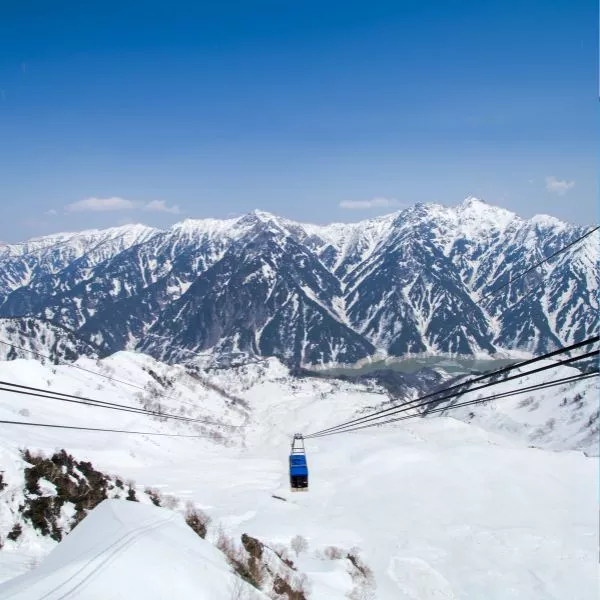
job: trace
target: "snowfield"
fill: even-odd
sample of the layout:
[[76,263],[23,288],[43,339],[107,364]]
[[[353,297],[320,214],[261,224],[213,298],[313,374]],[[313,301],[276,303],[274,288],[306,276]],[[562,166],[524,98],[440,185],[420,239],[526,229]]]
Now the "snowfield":
[[[159,401],[165,409],[218,424],[184,423],[0,392],[0,419],[67,424],[203,436],[198,438],[146,436],[0,425],[0,462],[8,486],[0,495],[0,561],[0,598],[231,598],[234,579],[221,553],[186,527],[177,513],[115,499],[102,503],[59,545],[28,526],[17,542],[6,540],[23,493],[17,487],[24,467],[18,448],[51,453],[63,447],[79,460],[91,460],[95,468],[136,481],[137,488],[153,487],[195,503],[213,518],[209,539],[220,525],[236,539],[244,532],[271,546],[286,545],[299,533],[308,540],[308,549],[293,559],[300,573],[307,574],[314,600],[341,600],[358,591],[344,560],[325,558],[326,547],[359,548],[362,559],[374,572],[376,588],[363,597],[390,600],[486,599],[591,600],[598,596],[598,460],[587,455],[597,454],[597,435],[591,435],[597,410],[596,380],[503,399],[492,403],[378,428],[308,440],[309,493],[290,494],[287,479],[288,450],[293,433],[316,431],[352,418],[363,408],[380,406],[388,398],[360,385],[320,379],[294,379],[275,358],[249,366],[192,375],[181,367],[168,366],[141,354],[122,352],[101,361],[82,359],[77,363],[142,387],[143,391],[65,366],[42,365],[26,359],[0,363],[0,379],[137,406]],[[541,374],[548,379],[569,376],[573,370],[564,367]],[[533,435],[552,418],[556,421],[546,435]],[[114,558],[111,544],[124,549]]]
[[[248,598],[258,600],[267,597],[232,575],[224,556],[211,544],[201,539],[186,525],[181,516],[165,509],[116,500],[105,500],[43,562],[38,569],[24,577],[13,579],[1,588],[2,597],[18,599],[40,598],[57,599],[78,597],[93,600],[103,600],[107,598],[139,598],[143,597],[212,600],[228,600],[239,584]],[[151,583],[145,590],[144,581]]]

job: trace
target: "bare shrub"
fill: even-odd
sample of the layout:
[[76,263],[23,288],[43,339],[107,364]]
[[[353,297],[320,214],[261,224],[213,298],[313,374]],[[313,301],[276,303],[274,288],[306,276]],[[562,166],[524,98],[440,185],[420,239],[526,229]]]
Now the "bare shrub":
[[221,444],[225,444],[226,440],[225,436],[220,432],[214,430],[209,432],[209,437],[214,441]]
[[305,538],[300,535],[296,535],[291,541],[290,544],[291,548],[295,551],[297,558],[300,553],[308,551],[308,542]]
[[16,541],[21,535],[23,530],[22,525],[19,523],[15,523],[13,527],[9,533],[8,532],[7,539],[8,539],[12,541]]
[[333,546],[327,546],[323,552],[324,557],[330,560],[339,560],[345,557],[345,552],[341,548]]
[[311,589],[311,585],[307,576],[305,573],[296,575],[292,579],[292,583],[296,593],[300,599],[301,597],[307,598],[310,593]]
[[259,589],[264,581],[265,574],[263,565],[260,560],[253,557],[247,558],[245,550],[237,546],[233,538],[226,534],[222,526],[219,526],[215,545],[226,557],[229,563],[240,577],[248,583]]
[[350,550],[347,556],[354,568],[355,572],[359,578],[369,580],[374,580],[374,575],[372,569],[361,559],[359,555],[359,551],[355,548]]
[[260,589],[264,583],[266,576],[266,569],[264,565],[259,558],[254,557],[250,557],[247,562],[246,568],[247,568],[249,578],[251,582],[256,588]]
[[354,548],[346,555],[352,566],[350,573],[355,587],[348,595],[349,600],[375,600],[375,595],[376,583],[373,571],[359,556],[359,549]]
[[107,363],[102,363],[101,367],[101,371],[104,375],[111,376],[115,374],[115,370],[112,366],[105,364]]
[[228,536],[222,526],[221,524],[217,531],[217,535],[216,540],[214,545],[226,556],[231,563],[238,558],[238,551],[235,544],[234,539],[230,536]]
[[307,600],[311,587],[308,578],[305,574],[297,575],[293,575],[288,572],[282,576],[278,575],[275,578],[273,584],[273,588],[271,597],[277,598],[286,595],[288,600]]
[[138,500],[136,494],[135,486],[135,482],[131,480],[127,483],[128,487],[128,491],[126,499],[129,501],[133,501],[137,502]]
[[180,499],[174,495],[168,494],[162,497],[162,506],[170,510],[176,510],[180,503]]
[[[188,502],[186,506],[185,521],[202,539],[206,538],[208,527],[212,519],[203,511],[194,507],[193,503]],[[221,550],[221,549],[217,543],[217,547]]]
[[162,506],[162,497],[159,491],[155,488],[145,487],[144,493],[149,496],[150,499],[154,505],[159,507]]
[[295,567],[289,551],[285,545],[281,544],[274,544],[270,549],[278,556],[285,565],[291,569],[295,569]]

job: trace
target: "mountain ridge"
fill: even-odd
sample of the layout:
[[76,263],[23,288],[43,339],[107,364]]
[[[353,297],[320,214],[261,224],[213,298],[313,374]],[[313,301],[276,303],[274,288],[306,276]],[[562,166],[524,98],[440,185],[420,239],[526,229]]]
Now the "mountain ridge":
[[[354,363],[375,353],[396,356],[426,352],[478,354],[510,349],[541,352],[597,331],[598,250],[593,235],[518,281],[508,280],[583,234],[585,229],[542,214],[526,220],[511,212],[470,197],[456,207],[421,203],[388,215],[346,224],[313,225],[298,223],[258,209],[235,219],[187,219],[164,230],[137,225],[36,238],[17,247],[0,246],[0,317],[38,317],[61,324],[109,354],[125,348],[142,350],[162,360],[188,362],[193,353],[213,351],[221,357],[233,353],[278,357],[290,364]],[[167,348],[159,339],[179,340],[177,348]],[[506,286],[501,293],[488,295],[501,286]]]

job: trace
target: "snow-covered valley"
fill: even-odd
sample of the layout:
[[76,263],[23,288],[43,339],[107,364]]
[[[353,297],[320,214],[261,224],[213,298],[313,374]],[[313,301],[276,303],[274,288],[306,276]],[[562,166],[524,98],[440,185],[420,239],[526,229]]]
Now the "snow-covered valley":
[[[18,513],[24,498],[22,449],[49,455],[64,448],[78,460],[91,461],[96,469],[134,482],[139,493],[148,487],[192,503],[212,518],[207,541],[217,536],[219,527],[238,540],[244,532],[273,547],[288,546],[297,534],[308,540],[308,548],[297,556],[289,550],[299,574],[307,575],[308,598],[444,599],[592,599],[598,594],[597,433],[597,379],[505,399],[480,406],[409,420],[391,426],[307,440],[310,486],[308,494],[289,493],[287,466],[290,439],[295,432],[307,433],[342,422],[389,399],[376,387],[331,380],[293,377],[276,358],[243,367],[197,373],[135,353],[121,352],[103,360],[81,358],[76,364],[114,378],[110,380],[73,368],[20,359],[0,364],[0,380],[135,406],[153,407],[210,423],[189,423],[0,392],[0,419],[203,437],[173,437],[0,425],[0,468],[7,486],[0,494],[0,580],[0,598],[103,598],[102,590],[110,589],[109,597],[164,597],[164,564],[148,570],[149,553],[173,562],[178,598],[235,598],[226,564],[203,539],[193,543],[178,524],[128,546],[122,560],[101,562],[88,582],[69,588],[55,571],[91,556],[78,531],[102,530],[96,511],[105,513],[108,545],[115,519],[125,519],[120,508],[109,518],[105,503],[127,504],[125,529],[149,518],[154,509],[148,499],[135,509],[123,500],[104,501],[85,520],[61,544],[41,534]],[[373,572],[375,587],[358,585],[345,558],[352,547]],[[564,367],[544,373],[549,379],[571,374],[573,369]],[[17,520],[24,531],[15,542],[6,537]],[[249,589],[237,590],[238,597],[264,597]],[[204,577],[188,574],[195,560]],[[539,434],[552,417],[553,430]]]

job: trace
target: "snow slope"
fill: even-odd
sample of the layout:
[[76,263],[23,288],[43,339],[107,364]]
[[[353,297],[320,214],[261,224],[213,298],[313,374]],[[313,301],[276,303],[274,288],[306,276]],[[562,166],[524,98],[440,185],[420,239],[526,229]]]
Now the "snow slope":
[[[531,439],[517,430],[507,434],[485,420],[470,423],[446,416],[433,416],[379,428],[307,441],[310,491],[304,494],[290,494],[287,482],[287,456],[292,433],[317,430],[346,420],[367,406],[379,406],[386,398],[359,385],[314,379],[294,379],[277,360],[202,374],[213,387],[196,381],[180,367],[170,367],[136,354],[123,353],[99,363],[111,366],[113,376],[146,385],[157,381],[145,370],[149,365],[162,380],[173,379],[169,408],[174,410],[177,400],[197,400],[191,414],[221,421],[226,440],[156,437],[1,426],[0,447],[10,454],[24,446],[49,452],[62,448],[106,471],[134,479],[139,487],[151,486],[194,502],[235,537],[245,532],[269,544],[288,544],[297,533],[308,539],[309,550],[294,559],[300,571],[308,574],[314,600],[343,600],[356,586],[342,561],[323,558],[324,549],[333,545],[347,550],[355,546],[374,573],[377,587],[372,597],[380,600],[498,599],[589,600],[598,596],[597,549],[599,545],[597,503],[598,476],[596,460],[568,448],[568,436],[551,441],[560,452],[530,447]],[[30,412],[20,420],[81,423],[167,433],[199,431],[199,427],[85,407],[56,406],[39,399],[19,398],[0,393],[0,419],[16,418],[20,409]],[[0,364],[0,375],[27,378],[30,384],[41,384],[49,376],[55,389],[68,392],[79,386],[91,395],[137,401],[126,388],[65,367],[52,368],[27,361]],[[35,551],[9,542],[0,553],[0,566],[15,575],[26,571]],[[104,582],[119,577],[119,566],[114,563],[101,576]],[[162,538],[151,542],[162,557],[171,542]],[[500,405],[509,415],[515,398]],[[592,410],[595,388],[590,388],[587,406]],[[142,575],[151,582],[154,569],[145,569]],[[218,389],[240,401],[233,405]]]
[[224,555],[211,544],[197,536],[185,523],[180,515],[168,510],[121,500],[104,500],[31,574],[16,578],[0,586],[0,598],[10,598],[16,600],[79,598],[103,600],[107,598],[175,598],[179,600],[229,600],[237,586],[241,586],[249,600],[268,598],[232,574]]
[[[521,440],[527,440],[529,444],[551,450],[575,449],[584,451],[591,456],[599,456],[599,427],[598,386],[597,377],[554,387],[516,395],[471,406],[459,407],[445,413],[455,418],[470,422],[489,430]],[[521,377],[510,382],[500,383],[492,388],[463,394],[460,398],[441,404],[438,408],[445,406],[450,407],[457,402],[466,402],[513,390],[516,386],[520,388],[552,382],[558,379],[577,375],[581,372],[572,367],[563,366],[558,369]],[[512,374],[524,373],[531,367],[513,372]],[[547,365],[551,361],[540,361],[539,367]]]

